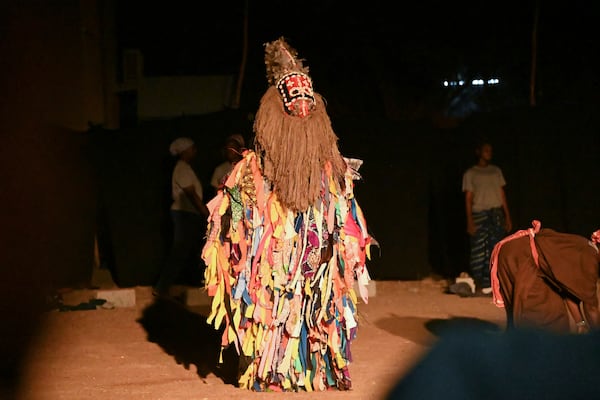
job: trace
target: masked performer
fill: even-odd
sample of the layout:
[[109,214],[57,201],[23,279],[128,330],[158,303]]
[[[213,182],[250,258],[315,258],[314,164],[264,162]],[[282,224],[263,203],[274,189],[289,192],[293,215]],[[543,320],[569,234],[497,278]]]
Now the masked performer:
[[557,232],[551,229],[540,229],[541,225],[539,221],[533,221],[532,228],[519,231],[501,241],[494,247],[490,265],[494,303],[500,307],[506,307],[507,328],[539,328],[559,333],[585,333],[600,328],[597,285],[598,280],[600,231],[595,231],[589,239],[577,235]]
[[222,348],[234,344],[240,357],[239,387],[253,390],[319,391],[334,387],[343,390],[352,388],[348,368],[351,361],[350,344],[357,334],[357,296],[353,288],[356,280],[364,303],[368,300],[367,285],[370,279],[365,263],[372,243],[362,211],[353,194],[353,180],[359,178],[358,169],[362,161],[342,157],[322,97],[313,90],[307,67],[297,57],[297,52],[281,38],[265,45],[265,61],[269,86],[261,100],[254,124],[255,139],[254,150],[245,151],[243,159],[235,165],[224,186],[208,205],[210,212],[207,242],[203,250],[206,288],[213,299],[209,323],[223,329]]

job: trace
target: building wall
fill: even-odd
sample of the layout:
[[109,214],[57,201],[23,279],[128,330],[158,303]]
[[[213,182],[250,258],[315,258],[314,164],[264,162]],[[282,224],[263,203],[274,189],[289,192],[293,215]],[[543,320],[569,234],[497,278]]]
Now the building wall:
[[53,1],[31,0],[4,0],[0,8],[0,149],[2,250],[0,254],[0,311],[4,317],[0,329],[0,356],[2,371],[0,382],[0,398],[11,398],[10,393],[17,385],[22,358],[37,327],[39,311],[44,309],[46,296],[58,287],[87,285],[91,276],[93,260],[96,200],[93,170],[88,155],[87,134],[88,122],[103,123],[105,119],[103,84],[97,77],[102,71],[98,34],[101,24],[96,18],[97,7],[106,2],[69,0]]
[[103,36],[100,15],[105,2],[93,1],[66,0],[58,2],[25,1],[14,7],[6,7],[8,13],[4,15],[6,34],[4,41],[3,58],[6,62],[5,78],[13,94],[11,101],[19,103],[14,106],[36,113],[35,119],[42,119],[49,124],[76,131],[86,131],[90,122],[97,124],[106,122],[104,99],[105,89],[103,80],[105,64],[104,53],[110,51],[110,44]]
[[230,75],[220,75],[218,76],[181,76],[145,77],[140,80],[138,91],[138,116],[140,120],[159,118],[169,118],[193,115],[200,115],[222,111],[231,104],[231,98],[234,88],[235,77]]

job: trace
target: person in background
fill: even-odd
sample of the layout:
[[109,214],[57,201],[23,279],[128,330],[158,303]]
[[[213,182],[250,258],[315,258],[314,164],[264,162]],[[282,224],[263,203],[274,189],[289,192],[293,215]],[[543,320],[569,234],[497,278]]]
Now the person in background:
[[170,153],[178,159],[173,171],[171,181],[173,201],[170,210],[173,227],[173,241],[168,258],[161,271],[153,291],[154,296],[168,296],[169,290],[184,269],[189,265],[198,266],[200,261],[201,240],[205,235],[206,221],[209,215],[208,209],[203,201],[203,188],[190,163],[198,153],[193,140],[187,137],[181,137],[174,140],[170,146]]
[[494,247],[512,228],[512,223],[504,189],[506,182],[501,169],[491,163],[493,151],[492,145],[484,140],[476,148],[477,164],[471,167],[463,174],[462,189],[465,195],[465,203],[467,231],[470,236],[470,256],[469,267],[471,276],[475,282],[476,294],[491,295],[491,289],[489,269],[490,256]]
[[243,136],[239,134],[233,134],[228,137],[225,142],[223,148],[223,155],[225,160],[214,169],[210,183],[215,192],[215,193],[220,189],[229,173],[230,173],[236,163],[242,159],[242,154],[245,149],[245,142]]

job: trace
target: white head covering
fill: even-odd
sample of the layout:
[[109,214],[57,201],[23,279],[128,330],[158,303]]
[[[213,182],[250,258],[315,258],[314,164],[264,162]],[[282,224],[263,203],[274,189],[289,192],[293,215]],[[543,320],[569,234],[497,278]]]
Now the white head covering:
[[194,144],[193,140],[187,137],[181,137],[176,139],[171,143],[169,150],[170,152],[174,157],[180,154],[189,148],[194,145]]

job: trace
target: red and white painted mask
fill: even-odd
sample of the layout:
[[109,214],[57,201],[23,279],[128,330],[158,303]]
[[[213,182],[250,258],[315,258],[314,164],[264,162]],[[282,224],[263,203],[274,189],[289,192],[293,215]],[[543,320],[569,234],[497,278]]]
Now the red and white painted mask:
[[276,86],[282,98],[285,111],[290,115],[302,118],[308,116],[310,112],[315,106],[315,99],[311,80],[308,75],[298,72],[293,72],[285,75],[278,81]]

